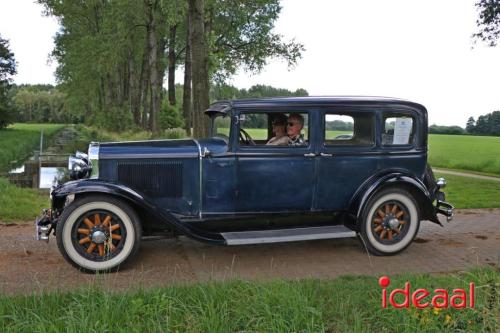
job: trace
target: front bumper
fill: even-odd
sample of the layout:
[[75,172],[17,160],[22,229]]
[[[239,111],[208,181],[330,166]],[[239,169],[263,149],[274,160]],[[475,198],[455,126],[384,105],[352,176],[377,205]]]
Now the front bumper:
[[53,218],[53,213],[51,209],[44,209],[41,216],[37,217],[34,223],[35,225],[35,238],[36,240],[48,242],[51,232],[55,232],[55,226],[56,224]]
[[438,190],[437,194],[436,195],[436,202],[435,209],[437,214],[440,214],[446,216],[447,221],[449,222],[453,219],[454,215],[454,206],[449,203],[445,200],[445,193],[441,191]]

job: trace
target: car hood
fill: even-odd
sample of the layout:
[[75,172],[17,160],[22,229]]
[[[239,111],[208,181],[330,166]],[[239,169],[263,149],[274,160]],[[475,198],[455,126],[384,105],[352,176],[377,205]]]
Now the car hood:
[[203,139],[198,141],[193,139],[169,140],[156,140],[144,141],[122,142],[101,143],[99,146],[99,159],[142,158],[149,158],[198,157],[207,150],[214,154],[223,153],[227,151],[227,144],[223,139],[217,138],[211,138],[209,139]]

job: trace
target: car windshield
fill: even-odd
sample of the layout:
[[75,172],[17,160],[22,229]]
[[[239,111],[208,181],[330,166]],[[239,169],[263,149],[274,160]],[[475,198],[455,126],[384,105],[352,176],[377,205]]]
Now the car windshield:
[[230,130],[231,118],[227,113],[215,113],[217,114],[211,116],[211,120],[212,136],[217,137],[223,138],[227,140],[229,137]]

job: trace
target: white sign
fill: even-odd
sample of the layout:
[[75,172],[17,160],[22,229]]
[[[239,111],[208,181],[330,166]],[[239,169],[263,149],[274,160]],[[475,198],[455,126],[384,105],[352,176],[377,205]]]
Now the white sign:
[[412,128],[412,118],[397,118],[395,124],[394,135],[393,140],[393,144],[396,145],[408,144],[409,142],[409,138]]

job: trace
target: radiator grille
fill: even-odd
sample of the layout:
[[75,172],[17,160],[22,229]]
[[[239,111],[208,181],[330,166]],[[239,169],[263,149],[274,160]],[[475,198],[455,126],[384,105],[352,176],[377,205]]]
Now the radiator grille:
[[151,162],[119,162],[117,167],[118,171],[118,181],[142,192],[154,196],[179,198],[183,196],[183,173],[182,162],[171,162],[153,161]]

